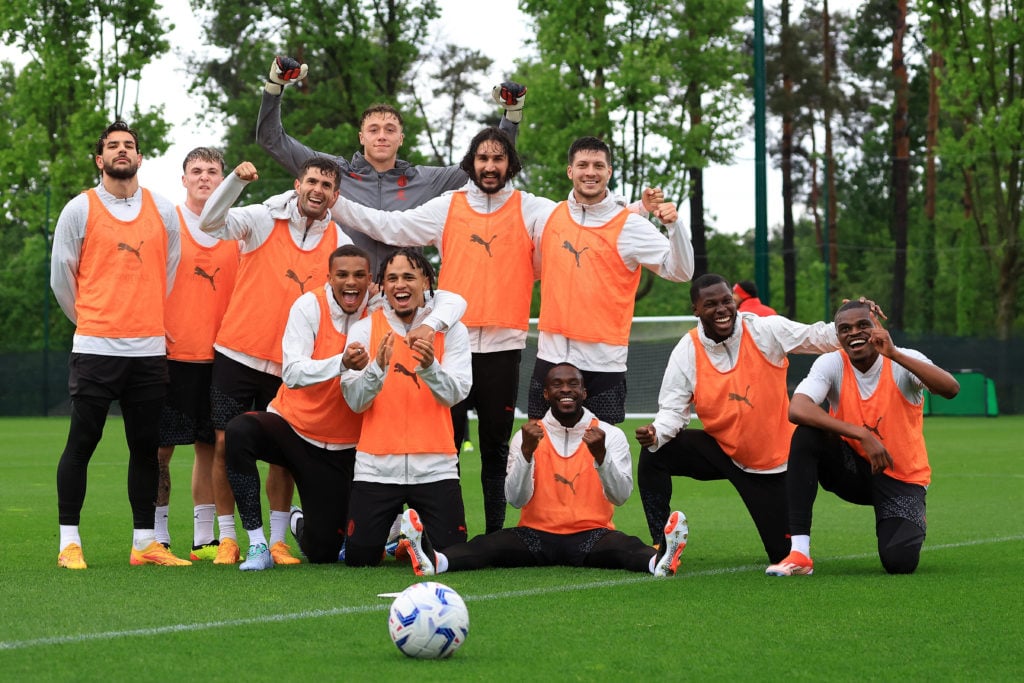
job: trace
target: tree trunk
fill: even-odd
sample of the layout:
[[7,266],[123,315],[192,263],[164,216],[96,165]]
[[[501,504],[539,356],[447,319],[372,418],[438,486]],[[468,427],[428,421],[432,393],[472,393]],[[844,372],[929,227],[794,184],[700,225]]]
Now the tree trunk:
[[907,72],[903,54],[903,41],[906,29],[907,0],[897,0],[893,19],[892,72],[895,102],[892,133],[892,175],[893,203],[892,230],[895,248],[893,268],[892,299],[890,304],[889,325],[897,330],[905,327],[904,313],[907,266],[908,228],[909,215],[908,202],[910,169],[908,120],[909,112],[909,92]]
[[[943,60],[940,54],[934,52],[929,56],[929,98],[926,137],[926,162],[925,207],[926,226],[928,232],[926,242],[928,248],[924,256],[925,262],[924,288],[926,293],[934,292],[938,268],[937,261],[936,210],[935,203],[937,187],[936,152],[939,113],[938,74],[943,68]],[[934,297],[925,295],[917,302],[922,308],[922,320],[924,331],[931,332],[935,330],[935,316]]]
[[[695,262],[694,277],[707,273],[710,267],[708,258],[704,218],[703,187],[703,170],[699,167],[691,167],[687,169],[690,183],[689,203],[690,211],[690,223]],[[702,109],[700,101],[700,89],[696,83],[691,83],[686,98],[691,130],[697,129],[702,123]]]
[[832,98],[829,92],[831,86],[832,66],[835,62],[835,55],[830,33],[830,18],[827,0],[823,4],[823,50],[824,58],[823,76],[825,96],[824,117],[825,149],[824,180],[827,191],[827,218],[825,229],[828,235],[829,263],[829,278],[831,289],[835,288],[838,276],[837,220],[837,205],[835,181],[833,166]]
[[[782,308],[785,315],[790,318],[796,318],[796,273],[795,230],[793,211],[793,190],[792,167],[794,131],[794,119],[792,108],[793,79],[785,69],[782,74],[783,88],[785,95],[782,122],[781,157],[780,161],[782,178],[783,224],[782,228],[784,280],[784,304]],[[789,0],[782,0],[780,14],[780,33],[782,61],[784,65],[788,63],[788,54],[793,48],[790,43],[789,26]]]

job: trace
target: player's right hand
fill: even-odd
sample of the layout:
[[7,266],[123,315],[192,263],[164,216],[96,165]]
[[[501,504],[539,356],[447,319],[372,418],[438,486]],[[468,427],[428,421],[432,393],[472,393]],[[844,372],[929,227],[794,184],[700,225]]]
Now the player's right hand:
[[516,123],[520,123],[522,119],[522,112],[525,102],[525,98],[527,91],[527,87],[512,81],[506,81],[497,86],[492,89],[492,97],[496,103],[505,105],[505,117],[510,121]]
[[270,67],[268,78],[265,88],[266,92],[273,95],[280,95],[284,86],[305,79],[308,69],[308,65],[299,63],[296,59],[286,56],[276,56]]
[[540,442],[544,437],[544,431],[538,421],[529,420],[521,427],[522,435],[522,439],[521,450],[524,457],[528,462],[532,460],[533,455]]
[[656,443],[656,430],[652,423],[637,428],[635,431],[635,436],[639,444],[643,447],[650,447]]
[[234,173],[239,179],[247,182],[251,182],[259,179],[257,168],[251,162],[243,161],[235,168]]

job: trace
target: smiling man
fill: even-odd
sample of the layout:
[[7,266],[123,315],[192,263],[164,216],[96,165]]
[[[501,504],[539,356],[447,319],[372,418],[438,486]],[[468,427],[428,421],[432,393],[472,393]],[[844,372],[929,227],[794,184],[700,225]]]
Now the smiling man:
[[[254,164],[241,162],[210,197],[201,215],[201,230],[221,240],[238,240],[241,257],[236,284],[216,340],[211,393],[213,422],[216,433],[214,476],[226,479],[224,460],[224,430],[231,419],[249,410],[263,410],[280,388],[282,369],[282,340],[292,303],[305,292],[321,289],[325,280],[323,266],[337,247],[352,242],[330,218],[329,210],[338,197],[339,170],[332,160],[314,157],[307,160],[291,191],[267,199],[264,203],[232,208],[245,186],[259,178]],[[271,512],[270,548],[276,564],[298,564],[285,541],[294,486],[288,470],[271,464],[266,486]],[[233,501],[218,502],[217,516],[222,531],[215,564],[238,563],[240,552],[233,528]]]
[[[654,544],[663,543],[662,523],[670,509],[673,476],[683,476],[702,481],[727,479],[739,493],[756,526],[771,563],[780,562],[789,551],[785,490],[785,473],[792,425],[788,419],[788,397],[786,383],[787,353],[822,353],[838,348],[834,325],[821,322],[809,325],[794,322],[782,316],[760,317],[749,313],[739,314],[728,282],[718,274],[705,274],[691,282],[690,299],[699,324],[679,341],[670,356],[659,395],[659,409],[653,423],[636,429],[636,438],[642,447],[638,469],[638,486]],[[702,422],[703,430],[686,429],[694,409]]]
[[543,397],[544,378],[552,365],[569,361],[583,372],[588,388],[587,407],[603,420],[616,425],[625,419],[626,376],[629,334],[642,267],[665,279],[676,282],[688,281],[694,270],[694,255],[689,231],[679,219],[674,203],[662,202],[650,208],[668,234],[664,234],[648,220],[630,211],[624,199],[607,190],[612,174],[611,150],[605,142],[591,136],[577,139],[569,148],[567,174],[574,187],[565,201],[558,204],[544,226],[539,241],[541,260],[541,299],[537,358],[529,386],[528,416],[537,420],[548,410]]
[[[850,301],[839,308],[834,323],[842,350],[819,357],[805,379],[796,387],[788,417],[797,425],[790,447],[787,492],[792,550],[784,560],[767,568],[766,574],[780,576],[811,575],[814,567],[809,550],[812,511],[819,485],[848,502],[874,507],[878,554],[886,573],[905,574],[916,571],[926,532],[925,499],[931,472],[922,431],[924,389],[949,399],[956,396],[960,386],[952,376],[915,350],[896,347],[867,304]],[[827,412],[820,406],[826,399],[830,407]]]
[[467,396],[472,379],[468,332],[461,322],[453,322],[445,332],[427,336],[410,334],[434,311],[433,268],[420,251],[402,247],[383,262],[377,277],[387,304],[353,327],[348,343],[363,345],[372,359],[363,369],[346,372],[342,377],[343,397],[354,412],[364,414],[356,455],[345,556],[348,566],[375,566],[380,563],[391,525],[405,504],[418,508],[438,531],[439,546],[465,541],[467,535],[450,408]]
[[489,127],[475,135],[460,165],[470,180],[465,186],[407,211],[378,211],[341,198],[331,212],[336,220],[378,239],[402,246],[437,246],[441,259],[439,287],[462,295],[469,308],[462,319],[470,333],[474,382],[468,397],[452,409],[456,448],[460,448],[467,434],[467,410],[474,409],[477,414],[486,533],[503,528],[506,508],[504,487],[508,448],[514,421],[522,351],[526,345],[532,291],[535,278],[534,240],[556,203],[513,188],[511,182],[522,169],[513,142],[499,128]]
[[673,512],[664,527],[669,542],[659,552],[639,539],[616,530],[612,520],[614,507],[624,504],[632,492],[632,463],[629,446],[623,430],[600,420],[582,405],[586,397],[583,374],[569,363],[552,366],[545,378],[544,397],[550,407],[542,420],[527,422],[512,440],[506,491],[510,504],[522,510],[519,525],[435,551],[426,529],[433,526],[420,519],[419,511],[411,508],[403,514],[402,537],[417,576],[488,567],[567,566],[630,570],[662,576],[675,575],[688,535],[686,518],[680,511]]

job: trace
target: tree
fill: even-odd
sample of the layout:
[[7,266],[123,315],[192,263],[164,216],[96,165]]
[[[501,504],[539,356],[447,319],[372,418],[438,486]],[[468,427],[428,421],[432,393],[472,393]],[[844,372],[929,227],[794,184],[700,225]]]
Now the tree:
[[[126,119],[140,136],[140,150],[145,155],[163,152],[169,127],[163,120],[161,108],[143,110],[131,102],[143,87],[161,87],[140,82],[142,67],[168,50],[164,26],[156,16],[156,0],[75,0],[59,3],[42,0],[27,0],[0,5],[0,34],[6,43],[23,51],[26,63],[18,69],[11,63],[0,64],[6,88],[0,96],[6,121],[0,135],[0,182],[8,190],[0,201],[0,280],[0,310],[24,312],[0,331],[0,348],[21,350],[43,346],[44,308],[34,299],[23,300],[27,277],[32,279],[31,291],[48,291],[48,239],[62,205],[78,192],[97,183],[97,171],[92,157],[99,133],[114,119]],[[62,344],[70,340],[71,327],[62,316],[55,316]],[[49,95],[41,98],[41,83]]]
[[[427,110],[427,103],[421,95],[423,88],[417,88],[413,93],[413,98],[422,118],[431,124],[426,131],[428,144],[432,152],[434,162],[443,165],[453,165],[462,154],[462,150],[456,150],[457,134],[463,131],[468,123],[479,123],[484,117],[472,117],[466,101],[467,95],[477,95],[482,91],[478,76],[492,67],[494,61],[478,51],[448,44],[431,56],[438,69],[431,76],[437,84],[431,89],[432,102],[444,104],[440,115],[431,117]],[[442,135],[441,142],[435,141],[432,130],[438,130]]]
[[981,255],[995,277],[995,330],[1000,339],[1009,338],[1017,323],[1024,268],[1022,210],[1024,183],[1024,100],[1021,96],[1020,46],[1024,44],[1024,21],[1019,3],[1009,0],[955,0],[951,2],[924,2],[923,10],[934,25],[932,48],[944,56],[939,89],[940,106],[950,124],[939,128],[938,146],[941,163],[955,168],[962,177],[964,204]]
[[[710,163],[729,163],[740,133],[740,105],[750,68],[736,24],[745,11],[745,2],[697,0],[657,5],[641,0],[614,2],[603,0],[523,0],[522,10],[534,20],[538,58],[521,65],[521,73],[533,93],[544,93],[531,102],[526,126],[529,132],[520,138],[525,177],[534,193],[554,197],[566,196],[565,152],[575,138],[588,134],[604,139],[613,150],[614,189],[621,194],[635,195],[646,185],[662,186],[666,196],[680,204],[689,194],[690,216],[698,273],[707,269],[701,170]],[[641,285],[641,294],[651,286],[647,278]]]

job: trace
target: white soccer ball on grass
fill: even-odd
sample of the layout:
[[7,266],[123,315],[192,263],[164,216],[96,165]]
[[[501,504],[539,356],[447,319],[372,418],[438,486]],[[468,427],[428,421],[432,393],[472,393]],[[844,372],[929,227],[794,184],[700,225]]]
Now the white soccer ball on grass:
[[408,587],[392,603],[389,615],[389,631],[392,640],[402,653],[412,658],[436,659],[449,657],[464,643],[470,625],[468,611],[461,596],[451,588],[438,582],[421,582]]

